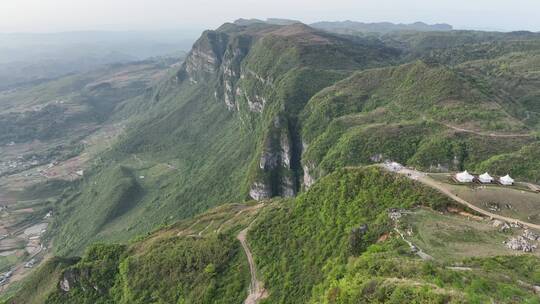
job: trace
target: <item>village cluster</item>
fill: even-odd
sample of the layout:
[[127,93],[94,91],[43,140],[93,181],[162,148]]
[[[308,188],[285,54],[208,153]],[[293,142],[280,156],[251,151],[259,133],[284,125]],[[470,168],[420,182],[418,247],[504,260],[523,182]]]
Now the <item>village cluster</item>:
[[[38,175],[48,178],[55,177],[55,173],[49,170],[60,164],[59,161],[40,158],[32,156],[29,160],[22,156],[20,156],[15,159],[2,162],[0,162],[0,176],[6,175],[15,174],[26,171],[35,167],[46,165],[42,168],[38,168],[36,172],[26,172],[25,175],[27,177]],[[71,175],[81,177],[83,176],[84,172],[83,170],[77,170],[73,172],[72,171]]]
[[19,156],[15,159],[8,160],[6,161],[0,162],[0,175],[8,174],[12,174],[27,170],[33,167],[41,165],[48,161],[44,159],[41,159],[34,155],[29,160],[22,156]]
[[477,177],[471,174],[466,170],[465,171],[458,173],[454,176],[455,180],[461,183],[471,183],[477,181],[483,184],[498,183],[505,186],[509,186],[514,184],[514,180],[508,174],[497,179],[493,178],[490,174],[486,172],[482,174]]

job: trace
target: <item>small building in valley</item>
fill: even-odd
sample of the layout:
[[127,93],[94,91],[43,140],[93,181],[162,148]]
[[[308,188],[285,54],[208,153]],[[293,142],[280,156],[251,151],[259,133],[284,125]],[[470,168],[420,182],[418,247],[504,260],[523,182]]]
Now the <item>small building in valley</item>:
[[473,181],[474,180],[474,176],[467,172],[469,171],[466,170],[462,172],[456,174],[455,177],[458,182],[465,183],[469,183]]
[[514,183],[514,179],[513,179],[507,174],[506,176],[500,177],[499,182],[503,185],[513,185]]
[[490,176],[487,172],[479,176],[479,179],[481,183],[491,183],[493,182],[493,178],[494,177]]

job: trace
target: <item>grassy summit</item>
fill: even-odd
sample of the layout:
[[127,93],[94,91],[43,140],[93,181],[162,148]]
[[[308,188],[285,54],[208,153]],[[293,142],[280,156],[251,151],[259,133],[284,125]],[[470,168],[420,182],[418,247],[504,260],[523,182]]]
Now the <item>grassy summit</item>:
[[[431,303],[534,302],[533,287],[540,284],[536,256],[509,257],[499,241],[504,237],[482,223],[463,225],[463,219],[442,212],[451,202],[435,191],[368,165],[391,159],[426,171],[443,172],[459,170],[484,171],[532,182],[540,180],[538,165],[537,78],[539,67],[535,47],[540,39],[534,34],[504,34],[458,31],[344,35],[325,32],[296,22],[284,26],[255,21],[224,25],[214,31],[205,31],[182,63],[151,77],[123,81],[127,72],[94,81],[73,77],[50,83],[50,91],[61,90],[64,80],[71,87],[83,82],[69,115],[54,108],[30,114],[0,113],[0,123],[11,121],[14,114],[22,127],[19,135],[3,135],[0,141],[62,138],[81,113],[92,113],[91,120],[76,123],[96,126],[123,124],[117,134],[100,142],[101,149],[92,152],[83,178],[72,182],[39,184],[34,192],[55,190],[49,205],[55,216],[49,233],[53,240],[53,252],[59,256],[83,256],[79,259],[53,259],[32,275],[12,301],[66,303],[239,303],[248,295],[249,268],[236,235],[249,226],[248,242],[268,296],[265,303],[293,303],[416,302]],[[407,219],[416,233],[412,239],[431,251],[436,261],[425,261],[412,254],[387,215],[390,208],[409,209],[423,206]],[[473,249],[446,256],[452,246],[466,247],[472,239],[479,241]],[[42,282],[47,274],[65,286]],[[448,231],[424,230],[442,223]],[[460,272],[455,263],[473,269]],[[46,84],[28,94],[37,94]],[[62,128],[50,128],[51,121]],[[256,206],[251,200],[266,202]]]
[[[529,255],[518,257],[500,245],[501,235],[489,236],[485,231],[493,228],[480,222],[472,223],[464,217],[437,212],[452,204],[449,199],[422,185],[374,167],[339,170],[322,179],[307,192],[294,199],[275,199],[260,205],[229,205],[213,209],[195,218],[162,228],[127,245],[94,245],[88,248],[81,259],[68,261],[52,260],[32,275],[18,294],[9,303],[174,303],[240,303],[246,298],[249,282],[246,259],[235,236],[244,228],[250,226],[248,239],[262,283],[269,296],[263,303],[354,303],[361,301],[384,303],[400,303],[414,301],[425,303],[479,303],[492,300],[502,303],[533,302],[538,298],[529,287],[538,282],[540,259]],[[414,206],[425,206],[404,219],[403,226],[413,220],[415,235],[412,239],[435,256],[436,260],[423,260],[411,252],[409,247],[394,230],[395,225],[388,215],[389,208],[410,208]],[[484,250],[482,257],[468,258],[476,251],[465,251],[455,253],[440,251],[433,237],[438,232],[450,246],[467,242],[467,236],[477,236],[474,250]],[[475,226],[479,229],[463,235],[443,235],[454,229],[468,230]],[[429,230],[430,225],[444,225],[448,230]],[[45,275],[51,278],[46,285],[42,280]],[[518,279],[524,284],[514,284]]]

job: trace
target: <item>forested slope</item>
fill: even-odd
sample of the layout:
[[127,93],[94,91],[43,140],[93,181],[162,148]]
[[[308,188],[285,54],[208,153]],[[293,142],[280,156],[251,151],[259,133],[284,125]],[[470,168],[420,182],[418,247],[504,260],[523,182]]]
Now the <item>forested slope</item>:
[[[246,298],[250,272],[236,237],[240,230],[250,227],[248,240],[269,296],[265,303],[297,303],[412,302],[429,303],[536,302],[531,286],[540,284],[537,257],[493,257],[456,260],[475,268],[474,272],[449,271],[450,263],[419,260],[398,236],[388,216],[389,209],[423,207],[445,213],[449,200],[439,193],[370,165],[390,159],[431,173],[465,170],[507,174],[524,181],[540,181],[537,157],[538,136],[537,35],[530,33],[488,33],[463,31],[395,33],[350,36],[325,32],[297,23],[278,25],[255,21],[244,24],[227,24],[202,34],[181,66],[168,71],[167,76],[116,104],[107,104],[107,94],[114,94],[110,87],[94,86],[88,107],[96,106],[96,116],[109,122],[126,121],[125,131],[105,151],[93,158],[82,179],[70,183],[52,205],[55,216],[51,231],[54,253],[59,256],[82,256],[78,259],[53,259],[34,274],[11,302],[86,303],[240,303]],[[42,279],[47,273],[54,278],[56,286]],[[38,285],[39,293],[27,292]]]
[[[501,303],[535,303],[538,298],[530,287],[540,281],[540,259],[532,256],[514,256],[467,259],[452,262],[419,259],[394,230],[394,224],[388,215],[390,210],[410,209],[421,206],[443,211],[452,204],[449,199],[429,188],[376,167],[342,169],[321,179],[308,191],[296,198],[267,201],[262,205],[227,205],[207,212],[193,219],[168,226],[126,245],[94,245],[87,249],[82,259],[65,262],[52,260],[31,276],[22,290],[9,303],[242,303],[247,295],[249,283],[247,263],[238,241],[233,238],[244,228],[250,226],[248,240],[258,268],[259,275],[269,296],[263,303],[355,303],[359,302],[392,303],[414,302],[425,303],[479,303],[490,301]],[[473,267],[474,271],[452,270],[448,267],[458,263]],[[39,278],[49,276],[47,283]]]

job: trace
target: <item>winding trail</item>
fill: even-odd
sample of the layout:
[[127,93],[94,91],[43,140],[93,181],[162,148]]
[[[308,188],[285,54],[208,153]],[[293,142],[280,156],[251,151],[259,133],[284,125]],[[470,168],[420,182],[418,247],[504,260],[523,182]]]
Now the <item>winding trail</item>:
[[214,220],[211,220],[209,224],[202,230],[198,233],[198,236],[202,236],[205,231],[214,223]]
[[247,242],[247,233],[250,227],[250,225],[238,234],[237,238],[240,242],[246,255],[249,265],[251,277],[251,281],[248,295],[243,304],[255,304],[259,302],[259,301],[268,297],[268,292],[264,288],[262,282],[259,281],[257,277],[257,272],[256,265],[253,258],[251,251]]
[[410,247],[412,250],[414,247],[415,251],[415,252],[421,259],[426,260],[433,260],[433,257],[423,251],[418,247],[411,242],[406,239],[399,229],[395,228],[393,229],[401,236],[402,240],[406,242]]
[[517,133],[511,134],[491,133],[483,132],[472,130],[460,128],[449,124],[444,123],[440,123],[447,127],[459,132],[476,134],[476,135],[492,137],[514,138],[523,137],[533,137],[534,135],[527,133]]
[[233,221],[234,220],[245,211],[248,209],[243,209],[238,212],[231,218],[221,223],[217,230],[214,231],[219,234],[225,225]]
[[475,211],[488,217],[512,223],[518,223],[524,226],[540,230],[540,225],[527,222],[518,219],[507,217],[489,212],[481,208],[476,206],[469,202],[459,197],[443,186],[443,184],[434,180],[422,172],[406,168],[403,168],[397,172],[437,190],[459,203]]

